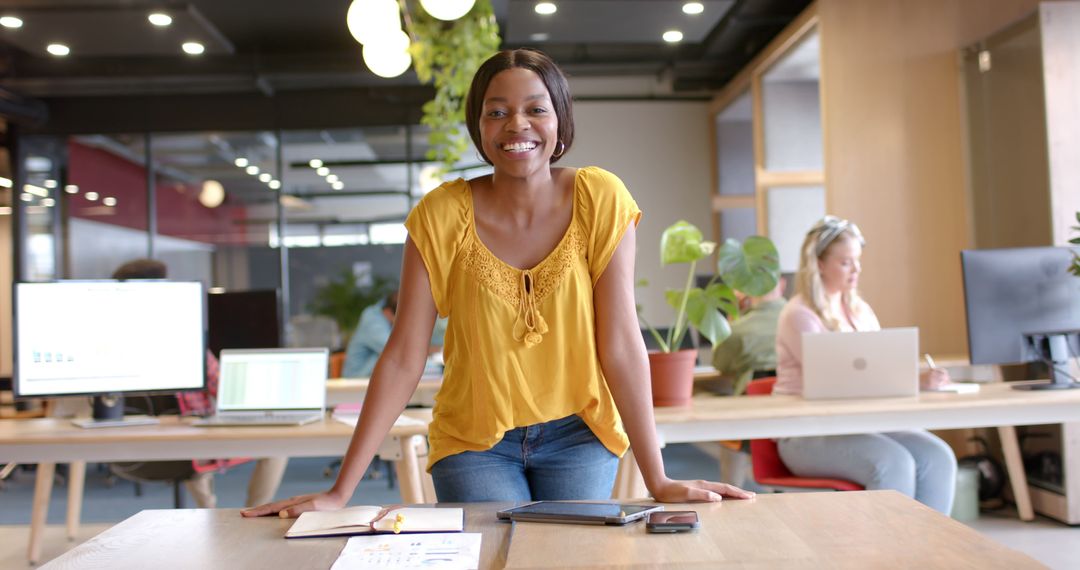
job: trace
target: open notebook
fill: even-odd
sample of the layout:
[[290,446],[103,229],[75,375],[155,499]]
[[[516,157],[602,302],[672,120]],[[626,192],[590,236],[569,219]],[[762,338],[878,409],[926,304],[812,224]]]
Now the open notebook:
[[357,506],[334,511],[311,511],[302,513],[286,533],[285,538],[300,538],[366,534],[399,533],[461,532],[464,528],[464,514],[462,508],[436,508],[408,507],[386,508],[375,506]]

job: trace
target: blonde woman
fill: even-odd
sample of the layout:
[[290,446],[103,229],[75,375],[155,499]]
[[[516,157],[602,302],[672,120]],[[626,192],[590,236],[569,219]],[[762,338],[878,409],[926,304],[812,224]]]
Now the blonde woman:
[[[859,297],[857,289],[864,238],[855,223],[828,215],[810,230],[802,246],[796,294],[780,313],[776,342],[778,365],[774,394],[802,394],[802,337],[803,333],[870,331],[881,329],[878,319],[869,305]],[[950,512],[953,503],[957,465],[955,455],[945,442],[924,429],[876,434],[791,438],[778,439],[779,453],[786,466],[798,476],[842,478],[858,483],[869,489],[891,489],[899,491],[945,514]],[[919,379],[924,388],[936,387],[949,381],[947,373],[942,370],[930,370]]]

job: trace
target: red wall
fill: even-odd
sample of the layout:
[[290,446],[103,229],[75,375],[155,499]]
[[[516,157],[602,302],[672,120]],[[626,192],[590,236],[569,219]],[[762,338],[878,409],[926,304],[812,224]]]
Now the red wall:
[[[108,151],[84,145],[73,140],[69,142],[68,183],[79,186],[79,192],[74,195],[62,194],[68,201],[68,212],[74,217],[145,231],[147,227],[146,169]],[[245,227],[241,222],[246,218],[243,206],[230,203],[229,198],[218,208],[207,208],[198,202],[199,185],[187,184],[159,176],[156,180],[157,219],[158,234],[215,244],[244,244]],[[103,207],[102,200],[108,196],[115,197],[118,201],[115,207]],[[86,193],[92,191],[101,195],[96,202],[86,199]]]

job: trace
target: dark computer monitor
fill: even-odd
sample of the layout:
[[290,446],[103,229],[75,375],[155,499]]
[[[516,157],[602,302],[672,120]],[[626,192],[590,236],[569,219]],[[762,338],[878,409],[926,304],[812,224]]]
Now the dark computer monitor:
[[[14,393],[17,398],[81,395],[109,395],[166,393],[205,389],[205,358],[203,305],[204,293],[200,282],[138,281],[65,281],[41,283],[16,283],[14,290]],[[95,406],[95,413],[100,425],[116,423],[122,414],[122,403],[115,406]]]
[[281,348],[281,336],[279,312],[279,295],[276,289],[233,291],[212,291],[207,295],[208,347],[216,357],[223,349]]
[[1080,356],[1080,278],[1068,273],[1075,249],[1063,247],[1034,247],[984,250],[966,250],[961,253],[970,358],[971,364],[1011,364],[1044,361],[1050,368],[1051,383],[1023,386],[1029,388],[1073,388],[1079,386],[1068,373],[1068,360]]

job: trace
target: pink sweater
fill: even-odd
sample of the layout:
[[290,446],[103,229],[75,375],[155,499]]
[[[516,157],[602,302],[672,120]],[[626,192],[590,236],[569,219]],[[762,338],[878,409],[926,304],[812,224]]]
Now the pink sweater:
[[[802,357],[802,334],[828,332],[824,323],[804,301],[800,295],[796,295],[786,305],[780,313],[776,338],[777,366],[777,380],[773,392],[777,394],[790,394],[801,395],[803,388]],[[869,331],[880,330],[880,324],[875,314],[868,304],[861,301],[852,317],[853,323],[841,320],[841,331]]]

